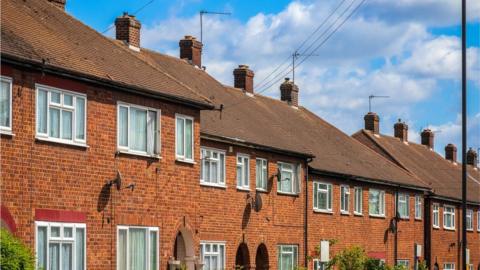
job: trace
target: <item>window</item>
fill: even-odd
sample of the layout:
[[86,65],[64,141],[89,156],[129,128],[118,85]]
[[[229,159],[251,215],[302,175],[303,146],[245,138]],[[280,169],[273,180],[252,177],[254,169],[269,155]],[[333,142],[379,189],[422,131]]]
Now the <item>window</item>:
[[266,191],[267,190],[268,176],[268,161],[265,159],[257,158],[256,161],[256,187],[257,189]]
[[176,114],[176,159],[183,161],[188,161],[193,162],[193,144],[194,136],[193,131],[194,133],[193,126],[193,118],[191,117]]
[[138,269],[147,270],[154,270],[158,269],[159,260],[158,259],[158,227],[140,227],[118,226],[117,245],[117,270],[134,270]]
[[1,76],[0,100],[0,133],[11,133],[12,129],[12,80],[9,78]]
[[223,243],[204,242],[200,244],[200,256],[204,265],[203,270],[221,270],[225,269],[225,244]]
[[342,214],[343,213],[349,213],[349,208],[350,194],[350,190],[349,186],[342,185],[340,188],[341,192],[341,200],[340,205]]
[[85,224],[64,223],[53,223],[36,221],[36,255],[37,261],[36,263],[37,269],[52,269],[65,270],[69,269],[82,270],[86,269],[86,228]]
[[403,259],[398,259],[397,261],[397,265],[399,265],[403,266],[407,269],[409,269],[409,260]]
[[477,231],[479,231],[480,233],[480,209],[477,213]]
[[438,228],[440,227],[439,220],[439,205],[437,204],[433,204],[432,207],[432,223],[434,228]]
[[466,229],[472,231],[473,231],[473,210],[469,209],[467,209],[466,216]]
[[160,132],[159,127],[160,111],[153,109],[128,104],[120,103],[118,106],[118,121],[117,125],[118,133],[118,150],[135,154],[141,154],[153,156],[158,156],[160,150],[159,136]]
[[332,210],[332,185],[330,184],[322,183],[318,182],[314,182],[313,197],[314,203],[313,201],[314,210],[322,211],[327,212],[331,212]]
[[374,189],[370,189],[369,192],[369,214],[372,216],[381,216],[381,217],[385,216],[385,192],[382,190]]
[[278,168],[280,175],[280,180],[279,178],[280,183],[278,183],[277,191],[281,193],[296,194],[298,194],[300,190],[300,184],[298,178],[297,171],[297,167],[293,164],[289,163],[279,162],[278,164]]
[[225,152],[211,149],[201,148],[201,179],[200,181],[202,184],[218,186],[225,186]]
[[77,144],[86,145],[86,96],[81,94],[71,92],[55,88],[37,85],[36,98],[36,134],[37,138],[58,142],[73,144]]
[[400,218],[409,218],[409,195],[402,193],[398,193],[398,206],[397,211],[400,216]]
[[314,264],[313,270],[326,270],[327,268],[327,263],[323,262],[319,262],[321,261],[318,259],[314,259],[313,262],[313,266]]
[[363,208],[363,191],[361,187],[355,187],[354,190],[354,213],[357,214],[362,214]]
[[443,269],[446,270],[455,270],[455,264],[453,263],[444,263],[444,265]]
[[293,270],[298,264],[298,246],[294,245],[279,245],[278,248],[278,269],[281,270]]
[[451,230],[455,229],[455,208],[451,206],[444,206],[443,220],[445,229],[451,229]]
[[247,155],[243,155],[239,154],[238,156],[237,154],[237,188],[242,189],[249,189],[249,158]]
[[415,198],[415,219],[422,219],[422,197],[420,195],[416,195]]

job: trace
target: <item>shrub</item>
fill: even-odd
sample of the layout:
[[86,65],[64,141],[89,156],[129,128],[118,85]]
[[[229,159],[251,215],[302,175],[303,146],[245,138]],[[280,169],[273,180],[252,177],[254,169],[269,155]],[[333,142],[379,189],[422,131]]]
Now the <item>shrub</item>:
[[15,238],[12,234],[5,229],[0,229],[0,268],[3,270],[34,270],[35,261],[32,253],[28,247],[22,243],[19,239]]
[[338,254],[334,256],[334,257],[328,264],[328,269],[332,269],[335,264],[339,270],[365,270],[365,264],[368,258],[365,252],[361,247],[357,246],[353,246],[349,248],[342,251]]

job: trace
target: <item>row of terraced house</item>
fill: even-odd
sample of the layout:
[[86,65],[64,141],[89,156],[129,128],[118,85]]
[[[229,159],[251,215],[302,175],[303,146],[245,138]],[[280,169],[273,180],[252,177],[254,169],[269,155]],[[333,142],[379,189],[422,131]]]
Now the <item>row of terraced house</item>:
[[426,128],[421,134],[421,145],[408,140],[408,126],[400,120],[393,128],[393,136],[380,133],[379,116],[371,111],[363,117],[365,128],[349,136],[299,104],[300,88],[287,78],[280,86],[278,100],[254,93],[254,72],[244,64],[233,70],[234,87],[221,84],[201,67],[202,43],[189,35],[179,41],[179,59],[143,48],[140,44],[140,21],[126,13],[115,19],[116,39],[107,38],[65,13],[65,0],[2,0],[1,5],[1,85],[0,100],[1,224],[35,251],[37,269],[88,269],[147,270],[185,268],[190,270],[249,269],[293,270],[297,265],[319,270],[339,251],[354,245],[360,245],[370,257],[380,259],[389,265],[402,264],[414,270],[422,260],[433,270],[461,270],[461,248],[467,244],[469,269],[480,269],[480,178],[475,150],[468,151],[468,172],[467,243],[462,243],[461,170],[455,145],[445,146],[445,158],[434,152],[434,133]]

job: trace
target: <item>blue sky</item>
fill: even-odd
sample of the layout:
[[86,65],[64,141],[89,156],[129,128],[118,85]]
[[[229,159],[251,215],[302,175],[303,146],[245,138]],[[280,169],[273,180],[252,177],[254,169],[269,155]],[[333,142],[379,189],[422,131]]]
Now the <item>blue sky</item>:
[[[393,125],[399,118],[408,123],[410,140],[418,142],[420,129],[429,127],[436,131],[436,151],[443,155],[445,145],[451,142],[460,147],[460,29],[460,1],[448,0],[366,0],[354,15],[323,45],[314,53],[319,55],[310,58],[296,70],[296,82],[300,87],[300,103],[349,134],[361,128],[363,124],[363,116],[368,110],[368,94],[387,95],[391,98],[375,100],[373,110],[381,116],[381,133],[393,134]],[[231,12],[230,16],[211,15],[204,18],[204,62],[208,72],[225,84],[232,84],[232,70],[239,64],[249,64],[256,74],[255,79],[257,84],[279,65],[334,9],[338,4],[343,3],[332,18],[331,23],[351,3],[353,8],[360,0],[239,1],[190,0],[176,1],[155,0],[136,15],[142,23],[142,46],[178,57],[178,40],[185,34],[199,35],[198,10],[222,11]],[[467,0],[469,11],[468,25],[469,99],[469,146],[480,148],[480,1]],[[124,11],[133,13],[151,0],[102,0],[67,0],[67,11],[86,24],[101,32],[112,26],[114,19]],[[279,79],[268,88],[260,87],[256,90],[273,97],[279,97],[278,85],[283,77],[292,74],[279,74]],[[105,35],[114,36],[114,29],[110,29]],[[328,29],[328,22],[317,34]]]

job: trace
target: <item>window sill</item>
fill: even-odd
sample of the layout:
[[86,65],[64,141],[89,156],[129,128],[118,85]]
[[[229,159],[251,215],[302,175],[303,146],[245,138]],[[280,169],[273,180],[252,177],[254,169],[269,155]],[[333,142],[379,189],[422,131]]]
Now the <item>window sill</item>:
[[472,229],[468,229],[465,231],[470,232],[474,232],[474,230]]
[[422,218],[415,218],[415,221],[422,221]]
[[449,231],[455,231],[455,228],[450,228],[444,227],[444,230]]
[[149,158],[159,160],[161,159],[161,156],[159,155],[150,155],[146,153],[142,153],[134,152],[123,150],[118,150],[118,153],[125,155],[128,155],[137,156]]
[[432,226],[432,228],[436,230],[440,230],[440,227],[438,226]]
[[250,189],[248,188],[242,187],[238,187],[237,185],[236,189],[239,191],[250,192]]
[[210,187],[222,189],[226,189],[226,185],[216,184],[214,184],[206,182],[200,182],[200,185],[206,187]]
[[350,214],[350,212],[345,211],[341,211],[340,214],[342,215],[349,216]]
[[62,140],[49,138],[39,137],[38,136],[34,138],[38,141],[47,142],[53,143],[60,144],[82,148],[89,148],[89,146],[87,144],[71,142]]
[[13,131],[2,130],[0,130],[0,135],[2,136],[13,137],[16,135],[11,132]]
[[294,193],[285,192],[277,191],[277,194],[280,195],[291,196],[295,197],[299,197],[299,195],[300,194]]
[[400,217],[400,219],[405,221],[409,221],[411,219],[408,217]]
[[179,159],[177,156],[176,161],[179,162],[195,165],[197,163],[193,160],[186,159],[180,158]]
[[379,218],[384,219],[387,217],[385,215],[371,214],[368,215],[373,218]]
[[354,212],[354,216],[363,216],[363,214],[358,212]]
[[333,215],[333,211],[329,210],[324,210],[314,209],[314,211],[313,209],[314,213],[324,214],[328,214]]
[[256,191],[259,192],[264,193],[268,193],[268,190],[261,188],[256,188]]

